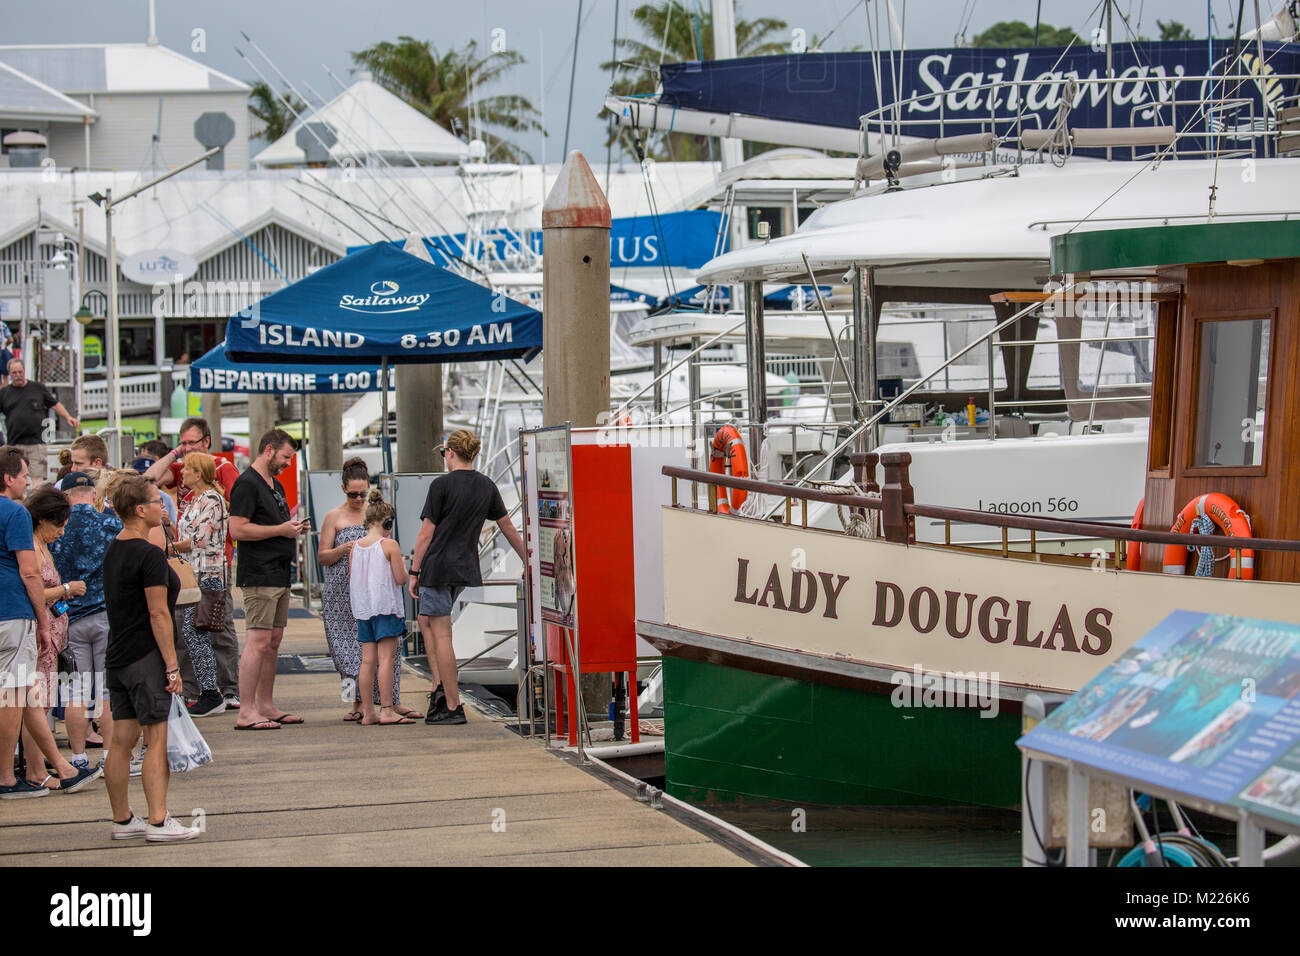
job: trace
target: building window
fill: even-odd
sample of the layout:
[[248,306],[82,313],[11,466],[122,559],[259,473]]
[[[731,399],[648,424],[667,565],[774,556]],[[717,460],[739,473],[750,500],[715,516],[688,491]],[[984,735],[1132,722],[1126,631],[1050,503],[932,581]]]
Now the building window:
[[1260,466],[1263,462],[1263,443],[1267,397],[1270,320],[1263,318],[1203,321],[1199,328],[1194,456],[1191,467],[1226,467]]

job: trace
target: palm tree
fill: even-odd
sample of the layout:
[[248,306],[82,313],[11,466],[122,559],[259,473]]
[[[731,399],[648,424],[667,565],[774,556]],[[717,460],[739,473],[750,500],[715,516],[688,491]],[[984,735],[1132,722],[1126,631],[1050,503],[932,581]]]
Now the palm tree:
[[[658,3],[639,5],[631,16],[646,38],[645,42],[632,38],[619,38],[619,60],[602,63],[602,69],[619,71],[611,90],[617,95],[651,94],[656,90],[659,65],[664,62],[681,62],[714,58],[712,12],[699,10],[697,2],[691,10],[677,0],[662,0]],[[790,52],[786,44],[771,39],[772,35],[786,29],[786,21],[768,17],[748,21],[737,17],[735,29],[737,56],[761,56]],[[686,161],[710,158],[708,137],[676,133],[654,133],[647,136],[646,153],[656,158]],[[617,126],[611,136],[611,142],[624,136],[624,144],[631,145],[636,131]]]
[[396,44],[386,41],[350,54],[357,68],[369,71],[377,83],[438,124],[457,133],[468,129],[485,142],[489,158],[522,163],[532,162],[529,153],[497,134],[483,129],[484,124],[520,133],[542,129],[539,113],[527,98],[516,95],[484,95],[482,91],[507,71],[525,62],[524,57],[515,51],[494,52],[480,59],[477,54],[477,41],[470,40],[460,49],[441,53],[427,41],[419,41],[409,36],[399,36]]
[[251,86],[249,112],[264,124],[262,129],[255,134],[251,134],[249,138],[260,138],[269,144],[274,142],[287,133],[296,121],[296,115],[301,115],[307,106],[287,92],[277,95],[265,81],[259,80]]

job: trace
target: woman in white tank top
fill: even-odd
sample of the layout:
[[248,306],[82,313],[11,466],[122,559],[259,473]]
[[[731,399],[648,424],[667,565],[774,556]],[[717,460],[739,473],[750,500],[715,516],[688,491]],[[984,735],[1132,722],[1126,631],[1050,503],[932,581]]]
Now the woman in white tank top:
[[[391,538],[394,510],[376,489],[371,491],[365,515],[366,534],[354,544],[350,557],[350,593],[352,610],[357,620],[358,636],[362,656],[358,685],[363,688],[370,687],[376,675],[392,675],[397,641],[407,633],[401,587],[407,583],[407,571],[398,544]],[[396,712],[393,705],[395,688],[393,683],[380,681],[380,707],[377,712],[370,694],[362,694],[362,725],[414,724],[413,720]]]

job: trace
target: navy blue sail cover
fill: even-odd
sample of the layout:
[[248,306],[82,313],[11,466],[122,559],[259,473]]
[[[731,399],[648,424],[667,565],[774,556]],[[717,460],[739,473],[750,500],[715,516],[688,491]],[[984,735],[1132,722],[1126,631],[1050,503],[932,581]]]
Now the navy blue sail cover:
[[[1106,76],[1106,46],[1014,48],[950,48],[905,50],[892,61],[886,50],[876,64],[869,52],[787,55],[661,65],[662,104],[706,112],[745,114],[779,120],[855,129],[864,114],[902,101],[902,134],[927,138],[972,132],[972,124],[990,117],[1031,127],[1048,127],[1056,113],[1062,86],[1050,81],[1072,75],[1081,82],[1068,123],[1073,127],[1106,127],[1108,94],[1113,101],[1111,123],[1116,126],[1171,125],[1191,133],[1218,131],[1235,146],[1297,94],[1298,81],[1280,75],[1300,76],[1300,44],[1270,42],[1259,44],[1240,41],[1241,64],[1233,68],[1231,40],[1113,43],[1115,85],[1087,83]],[[1232,100],[1251,99],[1253,108],[1224,113],[1213,105],[1225,97]],[[1252,80],[1225,85],[1191,77],[1233,74],[1250,74]],[[1014,84],[1019,87],[975,90],[987,84]]]
[[384,243],[360,250],[263,299],[232,317],[227,326],[226,355],[235,362],[338,364],[374,366],[384,357],[391,363],[434,363],[532,358],[542,347],[542,313],[503,295]]

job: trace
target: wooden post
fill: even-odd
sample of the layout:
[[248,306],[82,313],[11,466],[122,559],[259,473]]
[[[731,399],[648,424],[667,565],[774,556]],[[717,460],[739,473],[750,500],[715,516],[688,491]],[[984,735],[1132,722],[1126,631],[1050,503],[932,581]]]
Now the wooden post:
[[882,529],[885,538],[890,541],[908,544],[915,544],[914,517],[905,512],[904,507],[913,503],[914,493],[909,480],[910,452],[890,452],[880,456],[885,472],[885,481],[881,489],[882,499]]

